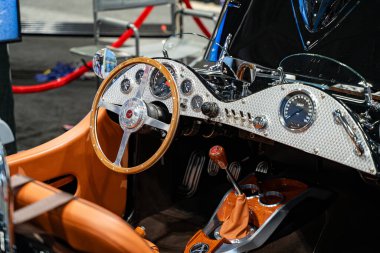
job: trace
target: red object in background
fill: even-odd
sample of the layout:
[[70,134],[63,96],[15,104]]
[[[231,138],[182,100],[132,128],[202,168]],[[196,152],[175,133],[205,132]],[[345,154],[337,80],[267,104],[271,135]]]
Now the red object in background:
[[[92,60],[86,63],[87,66],[83,66],[77,69],[71,73],[63,77],[46,83],[34,85],[23,86],[19,86],[13,85],[12,88],[13,93],[19,94],[28,93],[34,93],[41,92],[61,87],[80,77],[81,76],[92,68]],[[126,40],[128,40],[133,34],[133,29],[128,29],[110,46],[118,48],[122,46]],[[153,6],[147,6],[143,11],[139,17],[135,20],[134,25],[139,29],[143,23],[148,16],[154,8]],[[211,34],[201,20],[197,17],[193,17],[195,22],[204,34],[209,38],[211,37]],[[193,9],[190,3],[190,0],[183,0],[186,6],[186,8]]]
[[[78,78],[89,70],[89,68],[92,68],[92,60],[86,63],[87,66],[83,66],[77,69],[71,73],[61,78],[42,84],[33,85],[29,86],[17,86],[13,85],[12,88],[13,93],[35,93],[45,91],[52,89],[61,87]],[[111,45],[114,47],[119,47],[123,45],[123,43],[133,35],[133,29],[128,29]],[[136,20],[133,24],[138,28],[140,28],[142,24],[153,9],[153,6],[149,6],[144,9],[142,13]]]
[[163,24],[161,26],[161,31],[165,33],[167,33],[168,32],[167,27],[167,25]]

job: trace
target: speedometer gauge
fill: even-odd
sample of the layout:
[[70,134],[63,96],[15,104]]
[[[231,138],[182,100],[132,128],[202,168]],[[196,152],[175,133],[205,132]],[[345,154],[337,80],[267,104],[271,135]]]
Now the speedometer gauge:
[[280,111],[280,118],[281,122],[284,126],[290,130],[295,131],[304,131],[309,128],[312,124],[315,118],[315,105],[314,101],[310,95],[303,91],[296,91],[287,95],[283,100],[281,104]]
[[[150,90],[153,96],[160,99],[166,99],[171,96],[170,86],[162,72],[157,69],[155,69],[152,74],[150,82]],[[165,66],[173,77],[176,80],[176,76],[175,71],[171,66],[164,64]]]

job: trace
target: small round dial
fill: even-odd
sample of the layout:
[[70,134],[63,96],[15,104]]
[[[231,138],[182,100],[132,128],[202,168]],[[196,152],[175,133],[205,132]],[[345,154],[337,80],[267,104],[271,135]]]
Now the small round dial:
[[131,90],[131,82],[129,78],[126,78],[122,80],[120,84],[120,89],[123,94],[128,94]]
[[201,96],[197,95],[195,95],[191,100],[191,107],[194,111],[198,112],[202,110],[201,109],[203,102],[203,98]]
[[314,120],[315,116],[315,104],[313,100],[309,95],[302,91],[297,91],[290,94],[283,99],[280,110],[280,119],[282,124],[287,128],[291,130],[298,131],[303,131],[310,127]]
[[[156,68],[153,72],[150,82],[150,89],[153,96],[160,99],[166,99],[171,95],[170,86],[167,82],[166,78],[165,77],[162,73],[162,72],[157,69]],[[176,79],[175,70],[171,67],[167,65],[164,64],[167,69],[173,77],[175,79]]]
[[141,69],[137,71],[135,75],[136,83],[139,84],[141,83],[142,78],[144,74],[144,70],[142,69]]
[[184,95],[190,95],[192,93],[193,89],[193,85],[191,80],[187,79],[186,79],[181,83],[180,87],[181,91]]

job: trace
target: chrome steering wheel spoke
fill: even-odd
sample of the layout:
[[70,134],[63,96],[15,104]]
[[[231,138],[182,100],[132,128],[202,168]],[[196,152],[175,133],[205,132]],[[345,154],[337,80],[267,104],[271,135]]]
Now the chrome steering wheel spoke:
[[144,73],[141,80],[139,88],[135,96],[137,98],[141,99],[144,93],[145,89],[149,82],[149,75],[150,71],[152,68],[152,66],[148,65],[146,65],[144,71]]
[[121,110],[122,106],[111,103],[104,101],[104,99],[99,100],[98,109],[99,107],[104,108],[117,114],[120,115]]
[[128,143],[131,132],[130,131],[126,129],[123,134],[121,142],[116,159],[114,163],[115,165],[120,166],[121,166],[121,162],[125,152],[126,147]]
[[148,116],[147,117],[144,123],[147,125],[151,126],[152,127],[159,128],[157,129],[163,130],[167,132],[168,132],[168,131],[170,127],[170,125],[165,123],[161,121]]

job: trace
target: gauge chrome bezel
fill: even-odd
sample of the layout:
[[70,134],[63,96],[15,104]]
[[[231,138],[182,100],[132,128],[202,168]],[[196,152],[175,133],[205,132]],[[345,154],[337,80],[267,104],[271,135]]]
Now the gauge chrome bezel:
[[[186,96],[189,96],[193,94],[194,90],[194,83],[192,79],[186,78],[180,83],[180,88],[179,86],[181,93],[182,94]],[[191,83],[191,87],[190,91],[186,93],[184,91],[183,93],[182,87],[183,83],[187,81],[189,81]]]
[[[133,87],[134,84],[132,80],[126,76],[124,76],[124,79],[120,81],[120,91],[121,93],[126,95],[130,93],[132,91]],[[126,90],[123,89],[123,85],[122,84],[125,80],[129,80],[129,88]]]
[[136,72],[135,70],[134,77],[134,79],[137,85],[140,85],[142,80],[143,75],[140,79],[140,81],[138,81],[137,76],[137,72],[138,74],[141,70],[142,71],[144,75],[144,69],[143,68],[139,68]]
[[[169,94],[163,97],[158,96],[153,93],[151,85],[153,81],[155,73],[158,72],[156,73],[160,72],[160,70],[156,68],[153,68],[149,76],[149,88],[150,92],[153,97],[158,99],[161,100],[165,100],[171,97],[171,90]],[[178,71],[177,71],[176,67],[175,67],[171,64],[164,62],[166,63],[162,63],[167,69],[168,67],[174,70],[174,75],[172,75],[173,78],[176,83],[177,81],[177,75]],[[169,70],[167,71],[171,74],[172,74]]]
[[201,107],[198,108],[200,109],[194,109],[193,104],[194,103],[192,103],[195,98],[196,97],[200,97],[202,100],[202,104],[205,102],[203,96],[197,94],[193,96],[190,101],[190,105],[191,109],[195,112],[199,112],[201,111]]
[[[316,120],[317,118],[317,104],[316,100],[314,96],[310,91],[303,89],[298,89],[290,92],[283,98],[280,104],[279,111],[279,115],[280,123],[289,131],[298,133],[303,132],[310,128]],[[301,128],[298,129],[290,128],[286,122],[284,118],[283,110],[286,104],[292,96],[297,95],[297,94],[301,94],[305,95],[309,97],[313,105],[313,114],[311,118],[307,124]]]

